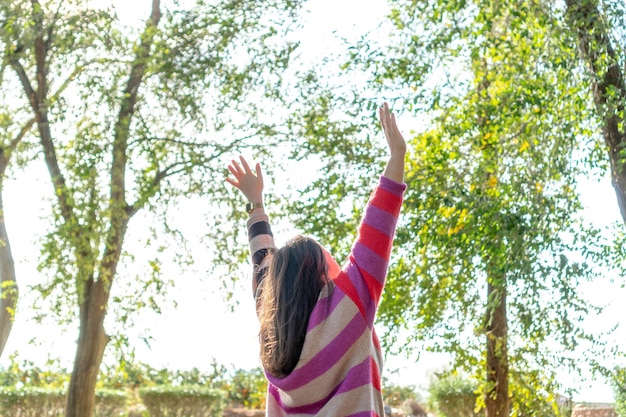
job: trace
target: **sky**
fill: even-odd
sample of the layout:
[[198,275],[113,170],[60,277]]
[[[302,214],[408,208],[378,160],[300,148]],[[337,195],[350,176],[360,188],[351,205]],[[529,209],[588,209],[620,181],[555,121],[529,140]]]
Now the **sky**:
[[[179,369],[198,368],[208,370],[213,359],[222,364],[233,364],[239,368],[259,367],[257,334],[258,330],[253,301],[247,286],[238,292],[239,305],[231,312],[229,303],[225,302],[217,279],[192,272],[181,276],[174,266],[165,265],[165,272],[176,280],[176,286],[168,290],[168,297],[178,300],[177,308],[166,307],[161,316],[146,310],[127,331],[135,345],[137,358],[156,367]],[[18,281],[23,287],[40,279],[35,265],[39,254],[36,237],[42,232],[45,223],[40,218],[45,215],[48,206],[41,196],[50,194],[50,185],[47,172],[41,166],[28,169],[20,183],[8,182],[5,196],[6,215],[14,256],[16,260]],[[314,0],[309,2],[305,26],[302,32],[302,48],[313,56],[331,53],[339,37],[353,37],[375,27],[386,15],[386,2],[382,0],[369,0],[366,4],[361,0]],[[41,359],[48,355],[59,358],[66,367],[71,367],[77,331],[72,327],[65,330],[49,322],[39,325],[31,321],[29,308],[31,297],[23,291],[15,324],[0,365],[6,366],[8,354],[17,350],[21,359]],[[418,361],[415,357],[386,357],[386,377],[399,384],[426,387],[430,373],[440,369],[446,365],[446,356],[423,353]],[[607,225],[620,220],[616,201],[608,178],[599,181],[583,181],[580,185],[587,216]],[[602,285],[590,285],[586,290],[590,298],[610,304],[603,317],[592,318],[589,326],[611,326],[626,314],[625,307],[619,303],[626,293],[616,284],[602,283]],[[151,0],[116,1],[100,0],[96,3],[114,5],[123,24],[133,25],[144,20],[151,4]],[[581,392],[575,399],[579,401],[600,402],[612,402],[612,390],[603,381],[585,381]],[[191,207],[182,207],[180,215],[197,221],[202,217]],[[408,121],[400,114],[397,124],[407,132]],[[620,328],[616,336],[626,340],[626,333]],[[131,233],[127,243],[132,247],[135,243]],[[289,236],[277,237],[277,243],[286,240]],[[143,338],[149,339],[148,343],[141,342]]]

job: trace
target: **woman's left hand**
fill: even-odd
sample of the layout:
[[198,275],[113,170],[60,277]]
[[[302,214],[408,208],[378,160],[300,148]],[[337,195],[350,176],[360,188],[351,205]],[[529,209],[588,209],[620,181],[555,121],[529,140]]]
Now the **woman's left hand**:
[[244,157],[240,155],[241,166],[237,161],[232,160],[228,167],[229,170],[234,177],[234,179],[226,177],[226,181],[242,192],[249,202],[256,203],[263,203],[263,178],[260,164],[258,162],[255,167],[255,172],[253,172]]

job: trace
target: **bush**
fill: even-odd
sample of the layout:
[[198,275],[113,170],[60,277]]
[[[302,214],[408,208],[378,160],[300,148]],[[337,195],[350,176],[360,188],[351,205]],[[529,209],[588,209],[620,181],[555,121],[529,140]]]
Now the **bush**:
[[60,367],[58,361],[52,360],[48,360],[45,367],[41,368],[35,365],[34,362],[27,360],[20,361],[16,352],[8,357],[10,361],[7,367],[0,368],[0,386],[11,387],[18,386],[48,388],[62,388],[66,386],[69,381],[70,375]]
[[[63,416],[64,412],[66,392],[64,389],[56,388],[26,387],[22,388],[8,387],[2,387],[0,390],[0,415],[5,416],[34,417],[52,417]],[[126,400],[126,395],[124,392],[108,390],[98,390],[96,393],[96,404],[94,412],[94,417],[113,417],[121,415],[125,412]]]
[[234,373],[231,378],[224,382],[222,388],[228,392],[228,399],[231,404],[238,405],[253,409],[265,409],[267,386],[267,380],[261,368],[255,368],[250,370],[237,369]]
[[139,395],[144,405],[147,409],[151,417],[198,417],[221,416],[225,403],[226,393],[220,390],[208,388],[201,386],[193,385],[191,386],[160,386],[144,388],[139,388]]
[[477,384],[471,380],[462,378],[458,376],[448,376],[448,377],[436,379],[431,384],[429,388],[431,407],[439,411],[440,417],[476,417],[480,414],[474,412],[476,403],[477,396],[476,392]]
[[16,388],[12,387],[2,387],[0,390],[0,414],[4,416],[35,417],[53,417],[62,416],[64,412],[65,400],[65,390],[59,389],[50,389],[35,387]]
[[399,386],[390,384],[383,387],[383,397],[385,404],[395,408],[400,408],[405,401],[413,399],[413,400],[420,401],[421,400],[420,395],[418,395],[414,386]]
[[103,389],[101,390],[96,390],[96,400],[95,404],[94,417],[116,417],[125,414],[126,410],[126,406],[128,395],[123,391]]
[[616,412],[619,417],[626,417],[626,367],[616,369],[613,375],[612,382],[613,387],[615,396],[615,408]]

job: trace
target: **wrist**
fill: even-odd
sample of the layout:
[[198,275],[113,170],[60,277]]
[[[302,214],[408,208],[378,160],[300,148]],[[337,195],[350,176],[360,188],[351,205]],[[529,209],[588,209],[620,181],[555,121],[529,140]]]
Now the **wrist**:
[[248,202],[245,207],[247,213],[250,214],[256,209],[260,209],[264,207],[262,203],[256,202]]
[[404,159],[406,155],[407,152],[406,149],[402,150],[403,149],[395,149],[390,151],[389,158],[398,159]]
[[247,202],[258,203],[262,203],[263,201],[263,194],[261,193],[254,193],[250,194],[244,194],[244,195],[247,200]]

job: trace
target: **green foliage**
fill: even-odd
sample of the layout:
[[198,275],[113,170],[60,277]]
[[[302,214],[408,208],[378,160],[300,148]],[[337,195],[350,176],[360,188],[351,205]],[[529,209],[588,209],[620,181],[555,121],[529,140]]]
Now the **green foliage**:
[[0,389],[0,414],[10,416],[21,416],[36,417],[44,415],[59,416],[63,416],[63,409],[65,405],[65,391],[62,389],[50,389],[34,387],[30,388],[24,388],[4,387]]
[[24,386],[36,388],[51,389],[60,389],[65,387],[69,380],[69,374],[59,366],[58,361],[50,360],[42,367],[37,366],[31,361],[27,359],[19,360],[17,353],[13,353],[9,357],[10,362],[6,368],[0,369],[0,386],[5,387],[17,387]]
[[439,375],[432,380],[428,389],[429,395],[429,405],[434,410],[442,417],[476,417],[481,414],[476,411],[477,393],[478,385],[477,381],[472,380],[455,375]]
[[203,372],[196,368],[189,370],[173,370],[162,368],[157,369],[147,364],[122,360],[114,366],[107,366],[100,372],[99,381],[100,386],[114,389],[123,388],[130,388],[160,386],[200,385],[210,387],[217,387],[222,385],[227,373],[227,368],[214,362],[212,372]]
[[619,417],[626,417],[626,367],[619,367],[614,370],[612,382],[614,392],[615,396],[615,409]]
[[267,387],[267,381],[261,368],[247,369],[230,369],[213,361],[211,370],[207,372],[195,368],[188,370],[173,370],[162,368],[158,369],[144,363],[122,360],[115,366],[105,366],[99,376],[99,386],[116,389],[131,389],[142,388],[191,386],[217,389],[225,393],[228,404],[254,409],[263,409],[265,405],[265,399]]
[[261,367],[249,370],[238,369],[223,382],[220,388],[228,392],[228,397],[229,403],[246,407],[252,409],[265,409],[267,388],[267,380]]
[[[281,128],[285,121],[266,111],[284,100],[283,75],[298,44],[286,37],[295,24],[302,1],[278,0],[262,3],[250,0],[209,2],[201,0],[172,5],[163,1],[152,17],[149,2],[141,16],[129,26],[122,25],[113,9],[96,9],[86,0],[54,1],[41,4],[22,0],[1,3],[0,12],[5,23],[0,28],[1,90],[12,93],[0,96],[2,114],[13,114],[16,132],[39,110],[46,114],[46,162],[53,173],[52,222],[44,237],[40,267],[50,279],[35,287],[47,302],[41,304],[43,312],[69,322],[93,280],[112,284],[114,270],[121,275],[111,292],[112,310],[124,324],[138,309],[147,306],[159,311],[171,282],[164,277],[161,265],[167,254],[173,262],[187,268],[194,260],[179,222],[171,217],[173,207],[190,197],[207,199],[207,216],[227,218],[239,208],[231,191],[224,186],[221,174],[225,158],[247,151],[259,143],[266,145],[255,154],[272,154],[272,144],[290,144],[291,132]],[[145,257],[127,252],[121,247],[129,218],[144,208],[150,227],[138,238],[150,249]],[[233,227],[206,230],[207,246],[213,248],[225,241],[216,236],[231,236]],[[221,266],[239,265],[229,251],[217,249],[214,254]],[[146,274],[129,279],[126,267],[144,262]],[[39,146],[38,129],[32,129],[23,141]],[[41,40],[46,49],[38,56],[37,41]],[[46,96],[30,96],[30,90],[46,92]],[[145,24],[153,17],[160,17],[158,24]],[[30,102],[31,98],[46,102],[39,104]],[[230,219],[216,224],[231,224]],[[271,171],[271,159],[266,170]]]
[[161,386],[139,389],[139,394],[151,417],[195,417],[220,416],[223,408],[225,405],[226,393],[222,391],[199,386],[190,385],[173,387],[169,386]]
[[125,391],[104,389],[97,389],[95,393],[95,404],[94,417],[115,417],[125,415],[128,396]]
[[413,399],[419,401],[420,397],[416,390],[415,386],[407,386],[389,385],[385,384],[383,388],[383,398],[385,404],[395,408],[399,408],[405,401]]
[[[35,417],[44,416],[59,417],[64,415],[66,393],[65,389],[59,388],[25,387],[22,388],[6,387],[0,387],[0,415],[7,416],[14,416]],[[103,390],[96,390],[96,404],[94,412],[94,417],[113,417],[122,415],[125,412],[127,396],[123,391]]]
[[[601,267],[610,266],[607,254],[613,250],[604,235],[581,217],[581,203],[576,192],[578,178],[591,175],[588,164],[597,142],[589,84],[578,61],[577,42],[558,7],[550,8],[532,1],[424,1],[392,0],[390,22],[394,27],[367,36],[352,49],[351,61],[344,68],[371,74],[370,87],[382,95],[395,98],[392,108],[401,113],[410,147],[407,165],[405,203],[395,242],[395,251],[378,317],[389,333],[381,338],[387,350],[425,348],[453,354],[455,369],[464,369],[485,386],[477,390],[481,395],[489,391],[485,376],[485,342],[495,305],[506,302],[509,369],[525,369],[510,386],[514,411],[523,414],[553,409],[554,376],[558,367],[578,367],[568,352],[589,348],[599,352],[603,350],[602,336],[590,334],[578,325],[585,317],[600,311],[581,295],[580,284],[598,277]],[[531,404],[528,397],[533,389],[542,394],[537,404]],[[325,234],[345,234],[345,227],[325,228]],[[506,294],[506,301],[494,299],[494,294]],[[418,128],[409,132],[413,119]],[[381,45],[380,38],[390,39]]]
[[551,378],[539,370],[529,370],[521,371],[514,369],[510,371],[510,390],[513,394],[511,401],[512,405],[512,416],[519,417],[532,417],[536,416],[557,417],[568,417],[571,413],[573,405],[572,400],[559,393],[560,386],[556,381],[553,376]]
[[2,387],[0,390],[0,414],[10,416],[18,416],[36,417],[46,415],[62,417],[65,404],[65,391],[62,389],[50,389],[35,387],[24,388]]

